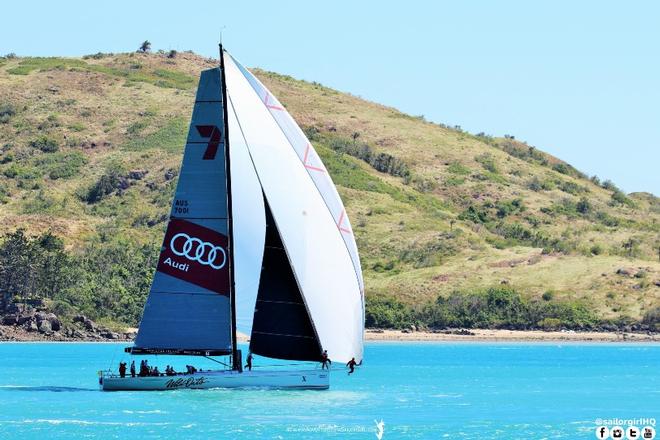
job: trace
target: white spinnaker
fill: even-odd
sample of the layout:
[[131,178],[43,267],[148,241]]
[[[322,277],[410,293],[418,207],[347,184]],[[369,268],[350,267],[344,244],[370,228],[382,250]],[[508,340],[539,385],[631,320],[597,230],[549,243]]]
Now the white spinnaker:
[[249,336],[251,332],[263,258],[265,235],[265,210],[262,191],[243,137],[234,113],[230,111],[228,115],[228,127],[232,190],[231,198],[232,202],[234,257],[235,292],[236,308],[236,323],[238,331]]
[[228,58],[231,58],[255,92],[282,131],[321,195],[335,221],[350,255],[363,294],[364,289],[360,261],[357,247],[350,222],[340,197],[332,180],[311,143],[292,117],[274,95],[249,71],[230,55]]
[[364,322],[361,279],[356,272],[351,255],[342,237],[337,222],[297,153],[270,112],[231,57],[225,56],[226,85],[229,98],[229,113],[234,112],[239,124],[261,185],[272,212],[311,319],[323,349],[328,350],[330,358],[345,363],[354,356],[358,361],[362,359]]

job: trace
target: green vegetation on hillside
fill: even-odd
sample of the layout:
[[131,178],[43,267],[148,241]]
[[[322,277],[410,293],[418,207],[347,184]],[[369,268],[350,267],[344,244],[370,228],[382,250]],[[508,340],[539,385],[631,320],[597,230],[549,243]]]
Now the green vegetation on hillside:
[[[502,138],[437,124],[315,84],[254,68],[255,73],[289,110],[313,143],[345,202],[359,247],[365,279],[368,325],[385,327],[444,326],[524,328],[588,328],[637,324],[656,325],[660,300],[660,200],[650,193],[625,194],[609,180],[587,176],[567,163],[508,135]],[[80,59],[0,57],[0,193],[1,247],[17,242],[46,262],[55,257],[62,265],[62,278],[46,293],[40,266],[22,267],[20,258],[1,270],[33,273],[24,287],[3,283],[0,292],[8,298],[42,296],[62,313],[83,312],[94,318],[134,325],[138,321],[166,221],[180,163],[199,72],[216,64],[188,52],[131,53],[127,54],[93,54]],[[60,245],[39,250],[45,233]],[[22,238],[13,235],[23,227]]]

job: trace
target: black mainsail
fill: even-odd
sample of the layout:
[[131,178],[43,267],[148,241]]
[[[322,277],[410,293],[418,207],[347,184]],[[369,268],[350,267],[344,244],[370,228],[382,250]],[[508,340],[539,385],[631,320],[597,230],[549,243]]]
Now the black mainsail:
[[266,201],[266,237],[262,269],[257,297],[250,343],[250,351],[259,355],[280,359],[311,361],[319,360],[321,348],[289,261],[270,208]]

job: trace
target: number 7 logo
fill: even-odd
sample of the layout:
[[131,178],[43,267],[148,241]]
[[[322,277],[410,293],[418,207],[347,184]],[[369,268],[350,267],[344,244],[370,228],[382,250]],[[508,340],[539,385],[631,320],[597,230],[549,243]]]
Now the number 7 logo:
[[197,125],[196,128],[201,137],[205,138],[209,138],[205,152],[202,159],[205,160],[214,160],[221,140],[221,133],[220,129],[216,126],[212,125]]

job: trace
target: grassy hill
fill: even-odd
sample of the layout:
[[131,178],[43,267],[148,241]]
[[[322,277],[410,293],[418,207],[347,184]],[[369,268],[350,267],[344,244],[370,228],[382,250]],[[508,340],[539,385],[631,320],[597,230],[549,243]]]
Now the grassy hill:
[[[559,159],[511,137],[497,138],[439,124],[312,83],[254,68],[254,72],[284,104],[312,140],[332,176],[348,209],[360,251],[372,321],[382,325],[407,325],[408,321],[431,319],[426,306],[448,300],[455,307],[456,299],[489,289],[517,292],[527,304],[576,304],[593,316],[625,322],[638,321],[660,305],[660,199],[648,193],[624,194],[610,181],[589,177]],[[147,279],[153,268],[155,251],[161,240],[176,179],[199,71],[217,63],[187,52],[175,55],[129,53],[70,58],[0,58],[0,219],[3,233],[25,228],[30,235],[50,231],[62,239],[69,256],[103,255],[103,265],[91,264],[88,271],[100,270],[107,277],[85,286],[76,285],[51,299],[64,311],[80,308],[95,316],[134,325],[149,283],[134,283],[126,273],[138,266]],[[127,300],[134,311],[131,316],[104,312]],[[129,249],[121,258],[106,249]],[[386,315],[397,309],[401,315]]]

